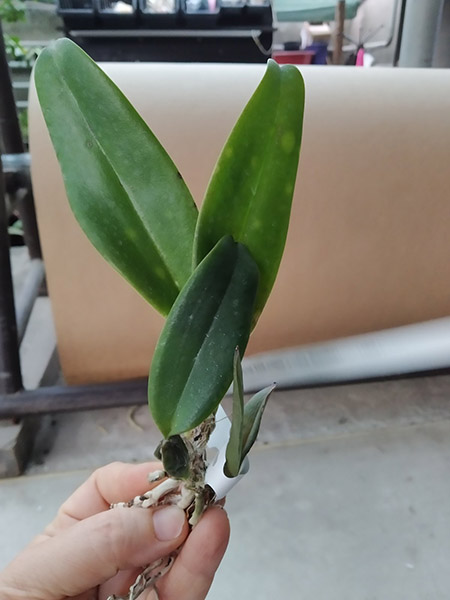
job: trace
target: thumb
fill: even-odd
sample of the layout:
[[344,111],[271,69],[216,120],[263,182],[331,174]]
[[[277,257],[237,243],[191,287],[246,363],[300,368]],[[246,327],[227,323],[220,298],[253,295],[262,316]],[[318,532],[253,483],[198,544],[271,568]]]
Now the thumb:
[[0,576],[0,592],[3,584],[7,590],[20,588],[21,593],[27,592],[26,597],[31,600],[44,598],[48,600],[58,600],[63,597],[80,594],[103,583],[112,577],[120,570],[144,566],[166,555],[182,544],[188,532],[184,511],[174,506],[167,506],[156,510],[119,508],[99,513],[75,524],[55,536],[28,548],[13,561]]

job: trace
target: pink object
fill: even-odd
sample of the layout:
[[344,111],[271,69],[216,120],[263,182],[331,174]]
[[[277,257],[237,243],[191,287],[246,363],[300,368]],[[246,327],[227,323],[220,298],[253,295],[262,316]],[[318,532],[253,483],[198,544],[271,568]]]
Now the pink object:
[[365,49],[361,48],[357,51],[355,66],[360,66],[360,67],[364,66],[364,50]]
[[282,64],[311,64],[316,52],[311,51],[276,51],[272,53],[272,57],[277,63]]

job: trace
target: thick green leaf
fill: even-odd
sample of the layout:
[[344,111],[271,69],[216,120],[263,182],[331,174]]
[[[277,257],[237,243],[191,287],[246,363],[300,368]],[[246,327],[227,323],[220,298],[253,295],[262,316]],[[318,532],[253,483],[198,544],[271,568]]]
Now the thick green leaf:
[[195,259],[198,263],[224,235],[232,235],[234,239],[246,245],[258,265],[260,272],[260,284],[255,305],[255,323],[264,306],[275,280],[285,243],[298,164],[302,130],[304,99],[304,83],[298,69],[291,65],[280,67],[270,60],[264,77],[236,124],[222,152],[211,180],[200,213],[197,225],[194,248]]
[[256,264],[245,247],[228,236],[222,239],[198,266],[177,299],[168,317],[155,351],[149,377],[149,405],[154,419],[164,436],[176,435],[197,426],[215,410],[231,383],[233,372],[233,352],[237,345],[244,353],[248,340],[259,275]]
[[238,347],[235,350],[233,368],[233,404],[232,417],[229,441],[226,450],[226,462],[224,468],[224,472],[227,477],[236,477],[239,473],[241,465],[242,445],[243,420],[244,414],[244,402],[243,381],[240,352]]
[[197,212],[189,191],[168,155],[130,103],[115,85],[79,47],[67,39],[61,39],[40,53],[35,69],[36,88],[43,112],[62,171],[68,197],[73,211],[83,230],[100,253],[151,303],[163,314],[167,314],[179,292],[192,272],[191,256]]
[[256,440],[260,427],[263,414],[269,397],[277,384],[273,384],[256,393],[246,404],[244,408],[243,431],[243,437],[241,463],[250,450]]

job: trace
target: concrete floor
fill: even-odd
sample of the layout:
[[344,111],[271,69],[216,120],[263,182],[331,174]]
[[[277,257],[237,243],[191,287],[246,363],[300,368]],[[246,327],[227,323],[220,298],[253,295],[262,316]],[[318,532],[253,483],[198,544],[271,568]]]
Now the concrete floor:
[[[226,503],[232,526],[231,544],[209,595],[210,600],[295,598],[325,600],[437,600],[450,598],[450,376],[274,393],[265,416],[259,440],[251,456],[251,471],[231,493]],[[0,480],[0,569],[53,517],[58,506],[96,467],[114,460],[139,461],[150,458],[159,437],[145,406],[56,416],[51,429],[51,447],[48,454],[38,453],[24,477]],[[30,337],[25,358],[29,379],[38,379],[38,372],[32,372],[33,358],[41,354]],[[49,320],[49,306],[44,299],[35,325]],[[50,346],[51,326],[44,345]]]
[[[448,599],[450,586],[450,420],[447,411],[409,409],[416,416],[407,422],[392,416],[392,406],[385,403],[385,409],[392,419],[380,422],[381,402],[362,402],[365,418],[355,417],[355,399],[343,400],[325,410],[325,394],[317,395],[316,412],[308,392],[286,392],[275,395],[264,424],[260,442],[252,454],[250,472],[232,492],[226,502],[233,530],[230,547],[209,596],[210,600],[247,599],[271,600],[276,597],[313,598],[317,600],[431,600]],[[3,542],[0,548],[0,568],[51,519],[58,506],[88,475],[93,468],[119,458],[130,461],[144,460],[149,457],[157,435],[143,406],[132,415],[126,408],[57,417],[55,444],[43,464],[33,464],[24,477],[0,481],[0,535]],[[330,387],[329,400],[334,398]]]

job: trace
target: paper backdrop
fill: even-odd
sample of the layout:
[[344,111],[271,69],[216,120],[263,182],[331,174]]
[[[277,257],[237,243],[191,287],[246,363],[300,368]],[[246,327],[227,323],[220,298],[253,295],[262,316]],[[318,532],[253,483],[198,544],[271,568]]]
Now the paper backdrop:
[[[287,248],[274,292],[252,337],[247,353],[292,346],[450,315],[450,71],[444,70],[356,69],[348,67],[311,67],[303,69],[307,93],[303,144]],[[69,210],[60,173],[33,90],[30,99],[30,128],[33,181],[39,224],[63,370],[68,383],[109,381],[146,375],[163,320],[95,251],[79,228]],[[102,66],[125,93],[172,156],[197,201],[201,201],[217,157],[237,117],[264,73],[264,65],[108,63]]]

